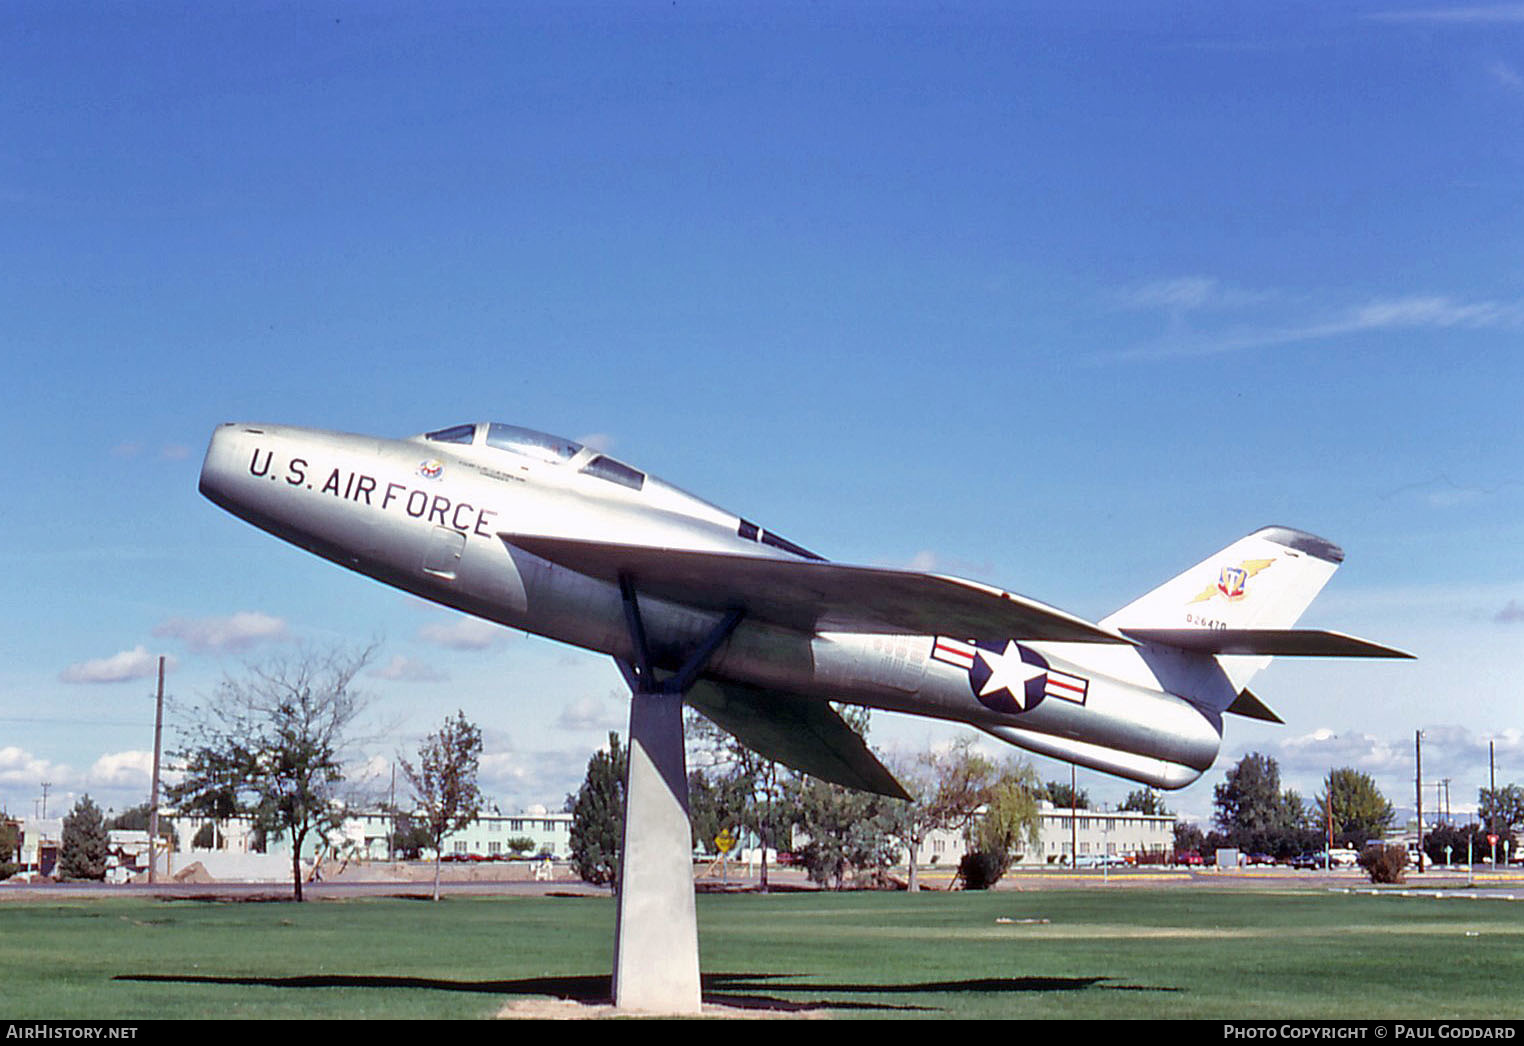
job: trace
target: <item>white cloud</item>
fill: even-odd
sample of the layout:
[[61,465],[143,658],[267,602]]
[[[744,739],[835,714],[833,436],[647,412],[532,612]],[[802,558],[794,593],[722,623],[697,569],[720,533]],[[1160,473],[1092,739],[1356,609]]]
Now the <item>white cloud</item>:
[[196,619],[173,618],[154,628],[154,635],[178,639],[197,652],[241,651],[263,642],[285,640],[288,636],[288,626],[284,620],[259,612],[241,611],[228,616]]
[[16,746],[0,746],[0,783],[36,788],[39,782],[59,776],[61,768]]
[[1230,309],[1264,302],[1275,297],[1273,292],[1248,290],[1225,286],[1217,278],[1202,276],[1185,276],[1157,280],[1125,288],[1115,296],[1123,308],[1166,311],[1175,314],[1204,309]]
[[584,777],[591,750],[579,750],[522,752],[510,751],[492,751],[483,753],[479,769],[479,781],[483,792],[505,811],[525,809],[529,804],[540,803],[559,810],[561,797],[577,792]]
[[506,637],[506,631],[493,623],[474,617],[463,616],[446,624],[431,624],[420,629],[419,637],[432,644],[455,650],[482,650],[494,647],[502,643]]
[[153,757],[151,752],[134,750],[101,755],[88,771],[87,781],[90,786],[127,788],[147,785],[151,782]]
[[[1224,772],[1251,750],[1274,757],[1280,770],[1282,787],[1296,789],[1305,801],[1312,801],[1321,790],[1330,770],[1347,766],[1371,775],[1387,800],[1400,810],[1413,810],[1417,740],[1411,732],[1396,736],[1367,732],[1321,728],[1305,733],[1236,745],[1219,757],[1213,774]],[[1489,772],[1489,743],[1495,755],[1499,784],[1521,780],[1516,770],[1524,753],[1524,731],[1513,728],[1482,734],[1466,726],[1439,723],[1422,727],[1422,756],[1425,808],[1435,802],[1436,783],[1450,782],[1451,811],[1462,814],[1474,809],[1477,789],[1486,785]],[[1210,801],[1211,789],[1202,789],[1192,798]]]
[[569,730],[624,730],[628,708],[611,696],[608,701],[588,696],[564,706],[555,722],[557,728]]
[[[1209,356],[1280,347],[1383,331],[1442,330],[1456,329],[1477,330],[1516,327],[1524,317],[1524,305],[1518,302],[1466,301],[1442,295],[1410,295],[1377,299],[1343,308],[1320,320],[1257,320],[1218,330],[1182,328],[1154,341],[1110,354],[1112,360],[1153,360]],[[1192,288],[1187,283],[1171,293],[1168,280],[1152,292],[1134,294],[1135,304],[1165,307],[1172,295],[1177,301],[1188,302],[1205,294],[1211,288]],[[1255,297],[1245,294],[1237,301],[1222,300],[1221,304],[1246,304]],[[1175,308],[1176,318],[1184,309]]]
[[376,677],[394,681],[419,683],[426,682],[442,682],[448,680],[448,674],[416,660],[396,654],[388,664],[369,673]]
[[82,662],[67,666],[58,677],[62,682],[79,684],[114,683],[154,677],[157,672],[157,655],[152,654],[140,645],[129,651],[123,651],[109,657]]

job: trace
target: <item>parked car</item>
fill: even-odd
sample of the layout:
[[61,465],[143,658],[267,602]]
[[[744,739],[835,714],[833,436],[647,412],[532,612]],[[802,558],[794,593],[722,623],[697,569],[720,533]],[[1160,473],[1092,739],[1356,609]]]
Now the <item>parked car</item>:
[[1199,866],[1204,864],[1204,860],[1198,852],[1192,851],[1184,851],[1175,853],[1174,863],[1177,865]]
[[1296,856],[1291,863],[1293,868],[1300,869],[1322,869],[1327,867],[1327,854],[1319,852],[1320,853],[1306,853]]

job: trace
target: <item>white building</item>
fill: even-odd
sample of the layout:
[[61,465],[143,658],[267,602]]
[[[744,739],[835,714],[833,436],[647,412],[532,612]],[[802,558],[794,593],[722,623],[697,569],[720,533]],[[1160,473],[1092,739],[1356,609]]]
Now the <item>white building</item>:
[[525,857],[546,854],[561,860],[570,856],[570,836],[572,817],[571,813],[550,813],[534,807],[531,811],[508,815],[483,814],[464,829],[444,837],[443,848],[445,855],[497,857],[517,853]]
[[[1138,812],[1057,808],[1044,799],[1039,805],[1039,839],[1036,848],[1021,850],[1014,866],[1071,865],[1077,852],[1080,865],[1107,857],[1115,859],[1138,858],[1147,855],[1162,855],[1166,860],[1173,857],[1175,816],[1142,814]],[[918,855],[919,865],[957,866],[968,849],[961,832],[934,832],[926,841]]]
[[[549,813],[541,807],[532,807],[527,811],[512,814],[484,813],[464,829],[444,837],[443,855],[447,857],[505,858],[517,854],[530,857],[546,854],[560,860],[570,856],[570,831],[572,816],[567,813]],[[325,839],[312,832],[303,843],[303,858],[311,859],[326,844],[331,856],[381,860],[389,859],[389,838],[393,829],[395,815],[382,811],[362,811],[353,813]],[[236,819],[220,824],[224,849],[236,852],[249,852],[254,836],[246,820]],[[173,824],[181,843],[194,838],[205,822],[199,819],[173,818]],[[289,833],[267,837],[264,851],[271,854],[290,854]]]

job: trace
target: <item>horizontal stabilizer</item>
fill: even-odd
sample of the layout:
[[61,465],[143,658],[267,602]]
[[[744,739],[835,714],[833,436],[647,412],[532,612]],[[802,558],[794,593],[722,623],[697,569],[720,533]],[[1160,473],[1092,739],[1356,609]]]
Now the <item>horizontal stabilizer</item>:
[[1244,689],[1238,695],[1234,702],[1225,709],[1226,712],[1257,720],[1283,725],[1284,721],[1248,689]]
[[1413,658],[1413,654],[1336,632],[1319,630],[1232,628],[1171,629],[1121,628],[1123,634],[1142,643],[1170,647],[1190,652],[1218,655]]
[[643,596],[714,611],[744,610],[748,618],[807,632],[840,632],[924,635],[992,636],[1048,641],[1130,643],[1123,635],[1047,605],[988,586],[948,576],[799,559],[635,545],[500,532],[503,543],[582,574],[613,582],[628,575]]
[[753,751],[792,768],[833,783],[898,799],[910,799],[903,788],[870,750],[865,742],[828,703],[787,693],[706,679],[693,685],[684,700]]

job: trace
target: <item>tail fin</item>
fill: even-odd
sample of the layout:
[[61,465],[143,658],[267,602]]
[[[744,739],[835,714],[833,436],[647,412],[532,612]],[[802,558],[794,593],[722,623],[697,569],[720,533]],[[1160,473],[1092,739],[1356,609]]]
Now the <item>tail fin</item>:
[[1214,641],[1238,639],[1215,656],[1235,692],[1242,690],[1252,676],[1269,663],[1271,652],[1288,652],[1263,648],[1265,638],[1288,631],[1333,575],[1343,559],[1343,551],[1326,540],[1290,528],[1274,526],[1255,531],[1105,618],[1100,624],[1125,632],[1144,642],[1213,657]]
[[1101,623],[1112,628],[1168,629],[1195,628],[1220,629],[1284,629],[1292,626],[1332,576],[1343,559],[1342,549],[1323,539],[1286,527],[1266,527],[1236,542],[1105,618]]

